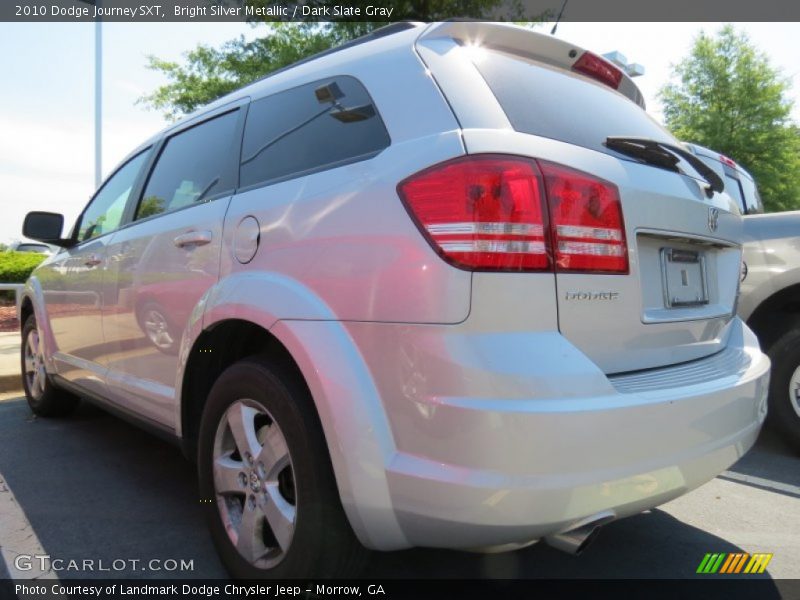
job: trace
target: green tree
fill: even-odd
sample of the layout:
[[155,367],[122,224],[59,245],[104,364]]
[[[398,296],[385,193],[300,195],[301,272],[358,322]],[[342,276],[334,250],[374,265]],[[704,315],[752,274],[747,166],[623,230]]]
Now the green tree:
[[[264,29],[264,35],[248,42],[243,36],[229,41],[216,48],[202,44],[187,53],[183,64],[148,56],[148,67],[165,75],[169,82],[140,99],[140,103],[163,112],[168,119],[173,120],[269,73],[302,59],[346,42],[390,23],[384,22],[333,21],[329,22],[254,22],[252,26]],[[390,4],[396,9],[392,17],[425,20],[438,20],[458,14],[493,19],[521,17],[524,12],[521,0],[395,0]],[[250,6],[267,6],[274,3],[269,0],[247,0]],[[353,1],[348,6],[366,5],[372,2]],[[331,4],[325,0],[310,1],[305,4]],[[540,20],[546,17],[546,13],[538,16]]]
[[673,80],[661,89],[660,96],[663,103],[666,124],[678,138],[706,146],[729,156],[737,161],[755,177],[767,210],[776,211],[800,208],[800,135],[790,116],[793,104],[788,95],[790,83],[770,62],[766,55],[753,46],[747,35],[727,25],[713,37],[702,32],[695,40],[689,56],[673,68]]

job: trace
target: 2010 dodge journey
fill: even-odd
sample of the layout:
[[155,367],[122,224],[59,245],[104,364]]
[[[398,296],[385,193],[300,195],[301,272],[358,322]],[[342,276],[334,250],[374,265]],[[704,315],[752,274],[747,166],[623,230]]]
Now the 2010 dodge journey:
[[600,524],[657,506],[713,478],[751,448],[765,416],[769,366],[753,335],[735,314],[741,260],[739,215],[717,176],[647,115],[635,84],[612,64],[573,45],[514,26],[460,23],[394,25],[257,81],[177,123],[137,148],[104,183],[64,239],[60,214],[36,212],[25,218],[24,234],[62,247],[29,278],[21,304],[24,386],[32,411],[43,416],[63,415],[85,397],[176,439],[195,458],[213,537],[227,568],[237,577],[331,576],[354,569],[367,549],[389,550],[420,546],[471,549],[514,549],[540,539],[577,553]]

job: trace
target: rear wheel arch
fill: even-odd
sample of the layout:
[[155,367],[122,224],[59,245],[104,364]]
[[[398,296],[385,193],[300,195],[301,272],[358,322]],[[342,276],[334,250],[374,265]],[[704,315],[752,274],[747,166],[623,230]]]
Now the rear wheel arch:
[[30,315],[34,314],[34,308],[32,300],[29,296],[24,296],[20,304],[19,312],[20,330],[25,323]]
[[307,383],[300,369],[292,356],[282,343],[266,329],[250,321],[230,319],[214,324],[199,335],[189,353],[183,375],[181,397],[182,444],[185,455],[193,461],[196,457],[198,432],[208,394],[212,386],[226,368],[245,358],[256,356],[261,356],[281,366],[285,372],[311,396]]
[[800,328],[800,283],[779,290],[763,301],[753,312],[747,322],[748,326],[755,332],[760,342],[762,349],[767,350],[787,331],[791,329]]

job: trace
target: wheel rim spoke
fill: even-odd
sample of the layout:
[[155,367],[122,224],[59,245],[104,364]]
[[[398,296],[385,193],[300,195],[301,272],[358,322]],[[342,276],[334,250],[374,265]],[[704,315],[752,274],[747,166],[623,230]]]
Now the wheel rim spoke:
[[259,462],[263,465],[268,480],[275,480],[279,472],[289,464],[289,451],[285,439],[277,426],[270,426],[267,430],[262,449],[258,457]]
[[238,533],[236,545],[238,551],[251,563],[255,562],[265,554],[268,550],[263,541],[263,528],[265,520],[264,514],[260,505],[258,504],[251,508],[247,500],[244,503],[242,519]]
[[262,510],[268,524],[281,550],[286,551],[290,544],[293,536],[296,514],[296,508],[287,502],[283,497],[280,492],[277,484],[268,484],[264,500],[262,502]]
[[227,417],[227,421],[237,447],[241,456],[245,461],[245,454],[249,453],[251,457],[259,456],[261,450],[261,446],[258,441],[255,429],[255,418],[258,411],[253,408],[237,402],[228,409]]
[[29,347],[33,355],[39,355],[39,338],[38,333],[35,329],[30,332],[29,337]]
[[214,479],[216,492],[220,494],[243,493],[245,488],[242,482],[243,475],[243,464],[228,457],[223,457],[216,460],[214,464]]

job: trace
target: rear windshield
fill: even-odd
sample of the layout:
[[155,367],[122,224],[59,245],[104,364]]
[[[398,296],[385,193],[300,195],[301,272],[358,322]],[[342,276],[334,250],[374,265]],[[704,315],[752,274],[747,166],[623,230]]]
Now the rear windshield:
[[532,61],[498,51],[489,51],[476,65],[495,95],[516,131],[550,138],[620,156],[602,145],[608,136],[643,137],[674,144],[678,141],[637,105],[621,94],[602,84]]

